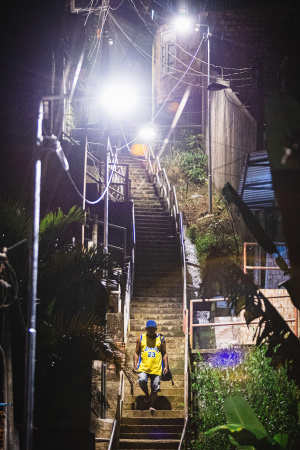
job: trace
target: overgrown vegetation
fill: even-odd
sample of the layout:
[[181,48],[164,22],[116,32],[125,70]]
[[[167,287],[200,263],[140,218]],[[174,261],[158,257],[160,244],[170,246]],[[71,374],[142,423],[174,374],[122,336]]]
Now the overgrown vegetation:
[[239,262],[242,250],[242,246],[241,239],[235,230],[233,220],[230,211],[223,201],[219,199],[215,206],[215,212],[213,216],[203,217],[199,223],[200,224],[192,224],[188,230],[188,234],[191,240],[196,246],[199,263],[203,271],[207,257],[214,248],[220,248],[225,253],[232,256],[234,261],[237,263]]
[[185,180],[188,186],[189,182],[197,184],[200,184],[204,182],[207,176],[207,156],[203,153],[202,135],[189,130],[182,130],[177,141],[176,141],[169,154],[162,157],[163,166],[166,168],[169,178],[172,183],[176,183],[180,180]]
[[[220,434],[205,435],[204,432],[226,422],[226,418],[223,408],[224,399],[229,395],[241,394],[253,409],[264,426],[268,434],[272,436],[280,432],[288,433],[288,447],[290,449],[299,431],[299,420],[297,406],[299,391],[294,381],[289,381],[284,366],[275,371],[270,364],[271,358],[266,357],[266,347],[259,347],[251,350],[245,349],[245,356],[243,362],[232,367],[224,365],[224,358],[217,354],[214,359],[206,362],[200,356],[194,364],[194,371],[192,375],[192,389],[194,394],[195,404],[194,410],[191,415],[192,423],[190,434],[190,449],[225,450],[235,448],[230,442],[228,437]],[[233,349],[228,352],[229,356],[226,361],[232,362],[236,353]]]

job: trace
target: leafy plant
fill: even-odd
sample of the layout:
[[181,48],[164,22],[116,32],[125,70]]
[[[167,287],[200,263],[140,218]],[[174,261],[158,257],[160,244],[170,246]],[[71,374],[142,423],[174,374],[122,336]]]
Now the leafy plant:
[[[299,420],[297,408],[298,389],[294,381],[289,381],[285,368],[283,367],[276,371],[271,367],[271,358],[265,356],[268,349],[264,346],[252,349],[244,348],[244,358],[242,362],[232,366],[224,365],[223,351],[218,353],[207,361],[203,360],[201,356],[195,361],[192,376],[192,388],[194,395],[196,409],[192,413],[192,425],[196,435],[191,443],[193,449],[220,449],[224,450],[232,448],[228,436],[221,436],[216,433],[205,434],[209,429],[223,425],[226,420],[223,404],[226,397],[240,395],[247,401],[263,425],[268,436],[274,436],[280,432],[288,435],[288,445],[292,446],[299,429]],[[241,350],[233,349],[226,350],[231,356],[230,361],[241,361]],[[227,419],[229,423],[237,425],[236,419]],[[238,357],[234,358],[237,353]]]
[[174,147],[170,155],[161,157],[171,182],[175,183],[182,179],[197,184],[204,182],[207,175],[207,156],[204,154],[202,142],[203,136],[200,134],[195,133],[195,134],[188,130],[182,130],[178,140],[175,142]]
[[[103,271],[114,277],[114,261],[110,255],[103,255],[102,249],[93,247],[87,251],[80,245],[73,245],[71,238],[77,225],[83,223],[84,214],[81,208],[74,207],[66,214],[60,211],[50,213],[41,220],[40,229],[37,315],[36,319],[37,337],[37,349],[36,374],[37,386],[35,398],[37,411],[36,420],[43,426],[61,426],[74,427],[71,418],[77,416],[77,423],[75,427],[87,428],[90,418],[90,405],[92,360],[97,358],[114,363],[120,369],[120,353],[107,334],[103,318],[105,314],[108,295],[107,288],[103,284]],[[22,300],[22,306],[26,306],[28,270],[27,257],[31,219],[19,202],[0,198],[2,209],[0,218],[1,244],[8,247],[9,262],[4,260],[3,281],[14,286],[14,296],[5,295],[5,306],[13,308],[18,303],[18,295]],[[80,390],[80,409],[74,406],[78,400],[75,388]],[[14,381],[23,375],[15,373]],[[52,407],[52,413],[52,423],[48,414]],[[11,316],[16,320],[15,310]],[[21,334],[20,328],[14,331]],[[23,401],[18,399],[18,406]],[[15,359],[22,357],[18,354]]]
[[204,270],[206,259],[213,249],[220,248],[225,253],[232,256],[234,261],[238,262],[242,249],[241,241],[240,237],[236,234],[230,214],[225,204],[220,199],[216,206],[218,211],[212,216],[203,219],[199,225],[194,225],[188,229],[188,233],[191,240],[196,246],[200,267]]
[[253,410],[241,395],[225,397],[224,405],[224,409],[228,423],[223,425],[218,426],[206,432],[206,434],[212,434],[218,432],[229,434],[232,443],[239,448],[254,448],[258,450],[279,449],[287,448],[288,438],[287,433],[278,433],[272,438],[269,437],[266,430]]

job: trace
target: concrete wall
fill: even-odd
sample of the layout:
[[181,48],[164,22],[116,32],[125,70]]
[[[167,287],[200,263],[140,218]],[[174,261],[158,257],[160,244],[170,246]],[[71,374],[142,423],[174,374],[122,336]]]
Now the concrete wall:
[[[216,190],[220,191],[226,182],[230,182],[236,190],[238,187],[244,160],[247,154],[256,150],[256,122],[234,93],[229,88],[222,91],[211,92],[211,140],[212,180],[213,186]],[[207,153],[209,144],[208,137],[209,136],[208,129],[206,129],[205,138]]]

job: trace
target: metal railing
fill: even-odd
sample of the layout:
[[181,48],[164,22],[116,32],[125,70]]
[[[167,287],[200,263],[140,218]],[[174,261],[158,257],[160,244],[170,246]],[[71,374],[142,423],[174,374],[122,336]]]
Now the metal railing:
[[117,400],[117,404],[116,417],[113,423],[112,431],[110,441],[109,440],[108,450],[114,450],[118,448],[119,437],[120,431],[120,426],[122,414],[122,410],[124,401],[124,375],[122,371],[120,374],[120,382],[118,392]]
[[[190,323],[189,327],[190,341],[190,348],[193,349],[194,347],[194,330],[198,328],[198,329],[210,327],[213,328],[220,327],[243,326],[249,326],[245,320],[241,320],[222,322],[193,323],[193,319],[194,305],[198,303],[208,302],[212,302],[227,301],[227,299],[219,297],[220,298],[204,299],[206,300],[200,299],[195,299],[190,301]],[[294,333],[298,338],[298,317],[297,310],[295,307],[295,318],[288,318],[284,319],[286,323],[294,323]],[[288,292],[286,295],[276,296],[270,297],[269,299],[273,298],[274,299],[278,298],[285,299],[289,298]],[[262,322],[259,320],[252,320],[251,325],[258,325]]]
[[[135,266],[135,253],[136,239],[135,228],[134,209],[133,205],[132,212],[132,245],[131,258],[127,266],[127,276],[125,296],[124,305],[124,321],[123,340],[126,345],[127,343],[127,333],[130,327],[130,308],[131,300],[133,292],[134,274]],[[124,402],[124,385],[125,387],[124,378],[124,374],[121,370],[120,375],[120,379],[118,392],[117,403],[116,416],[113,425],[110,439],[109,443],[108,450],[114,450],[118,447],[123,404]]]
[[[95,171],[95,175],[89,171],[86,171],[88,177],[99,185],[101,191],[106,185],[105,175],[106,165],[108,163],[109,178],[110,177],[112,168],[114,170],[108,191],[109,198],[115,201],[128,201],[130,196],[129,168],[128,164],[122,164],[118,162],[117,154],[113,152],[111,145],[108,146],[108,151],[107,163],[100,160],[95,156],[91,150],[87,152],[87,158],[93,163]],[[100,143],[88,142],[88,148],[90,149],[94,146],[100,146]]]
[[183,327],[185,344],[184,367],[184,425],[178,450],[181,450],[186,437],[186,433],[188,421],[188,407],[189,403],[188,392],[188,346],[189,342],[188,335],[189,331],[188,320],[187,295],[187,270],[185,250],[185,243],[183,221],[183,217],[181,212],[179,212],[178,204],[175,186],[171,187],[165,169],[161,167],[160,161],[158,156],[155,157],[151,146],[149,146],[149,152],[145,157],[147,161],[147,170],[152,180],[159,192],[160,196],[164,199],[166,207],[170,215],[175,219],[176,230],[180,237],[180,248],[182,272],[183,292]]

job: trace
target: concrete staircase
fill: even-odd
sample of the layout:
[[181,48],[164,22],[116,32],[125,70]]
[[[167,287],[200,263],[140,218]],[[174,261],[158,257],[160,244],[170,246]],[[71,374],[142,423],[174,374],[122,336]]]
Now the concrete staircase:
[[173,219],[164,210],[160,199],[154,186],[149,179],[142,160],[131,156],[121,160],[130,164],[131,192],[135,209],[136,233],[136,251],[134,291],[131,306],[130,332],[128,336],[128,354],[133,358],[137,337],[144,333],[146,321],[150,319],[156,320],[158,327],[158,332],[165,336],[170,367],[173,375],[174,387],[170,381],[161,383],[161,391],[158,395],[155,412],[152,416],[144,402],[144,394],[136,383],[133,396],[128,383],[125,389],[125,401],[123,407],[119,448],[124,449],[177,449],[179,443],[184,421],[184,347],[182,293],[182,287],[179,242]]

